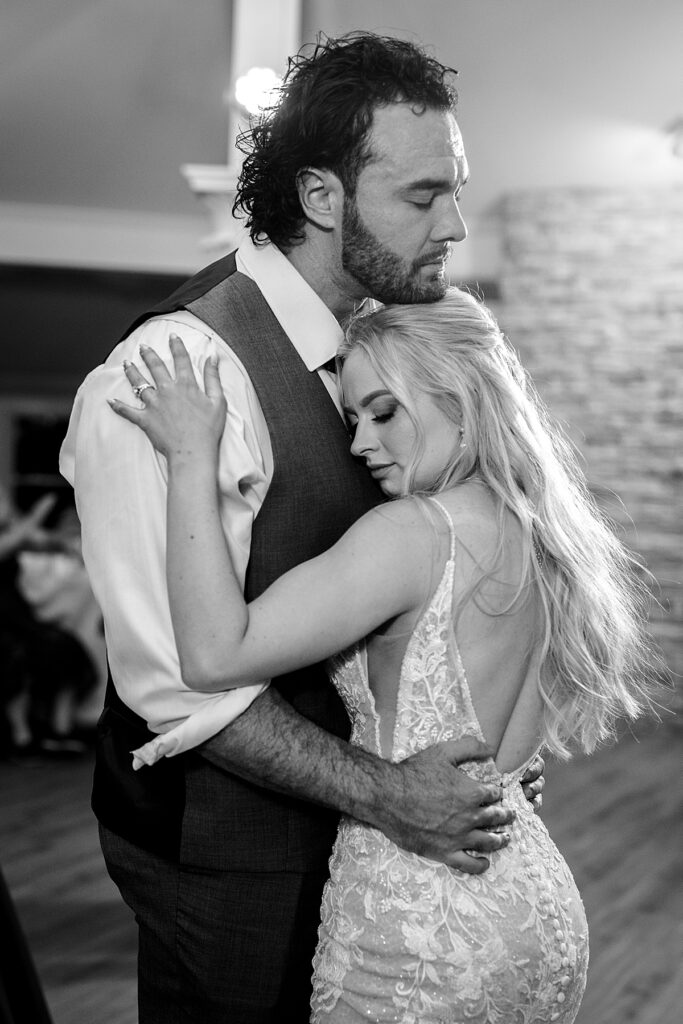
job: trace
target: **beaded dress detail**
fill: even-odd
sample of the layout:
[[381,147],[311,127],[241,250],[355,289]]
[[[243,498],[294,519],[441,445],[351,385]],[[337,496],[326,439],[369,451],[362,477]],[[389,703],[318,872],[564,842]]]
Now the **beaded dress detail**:
[[[585,986],[588,960],[588,933],[583,905],[569,869],[523,792],[519,781],[528,765],[500,775],[492,760],[461,765],[473,777],[503,784],[503,803],[517,811],[508,848],[490,854],[490,868],[482,875],[469,875],[400,849],[379,831],[343,817],[330,862],[330,877],[323,895],[318,947],[315,952],[311,1024],[354,1024],[363,1020],[398,1024],[570,1024],[576,1017]],[[450,523],[451,549],[441,581],[409,640],[401,670],[391,760],[397,762],[437,742],[471,736],[483,739],[453,631],[454,529],[450,514],[436,499],[431,499]],[[379,719],[368,681],[364,646],[358,645],[332,661],[332,678],[344,702],[352,724],[352,743],[380,754]]]

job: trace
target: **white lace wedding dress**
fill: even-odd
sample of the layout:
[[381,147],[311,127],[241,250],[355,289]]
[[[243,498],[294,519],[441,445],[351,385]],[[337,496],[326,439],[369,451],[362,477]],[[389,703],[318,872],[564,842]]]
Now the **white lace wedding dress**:
[[[576,1016],[585,986],[588,957],[588,935],[584,909],[571,873],[523,792],[519,781],[527,765],[501,776],[492,762],[471,762],[463,767],[474,777],[503,782],[504,804],[517,810],[509,847],[490,856],[491,866],[483,875],[471,876],[402,850],[380,832],[346,817],[342,820],[330,864],[330,877],[324,892],[318,945],[314,959],[312,1024],[346,1024],[363,1021],[408,1024],[569,1024]],[[402,666],[391,759],[397,762],[437,742],[473,735],[483,740],[452,628],[452,596],[455,552],[453,526],[447,511],[434,499],[450,523],[452,548],[442,579],[410,639]],[[336,659],[334,679],[352,722],[352,742],[379,753],[379,721],[368,683],[364,648],[360,646]]]

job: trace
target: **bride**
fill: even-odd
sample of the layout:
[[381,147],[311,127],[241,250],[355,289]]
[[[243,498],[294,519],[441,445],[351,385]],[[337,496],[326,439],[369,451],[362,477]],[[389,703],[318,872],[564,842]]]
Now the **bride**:
[[[244,602],[221,530],[216,483],[217,451],[226,415],[217,362],[207,361],[202,392],[181,341],[172,340],[176,380],[152,350],[141,351],[155,385],[143,389],[144,409],[113,402],[114,411],[143,429],[168,464],[168,579],[172,618],[186,685],[211,692],[253,683],[326,659],[352,722],[352,741],[395,762],[442,740],[476,736],[493,748],[496,757],[464,766],[471,775],[503,785],[505,804],[516,812],[509,845],[490,855],[490,870],[473,876],[402,850],[380,832],[348,817],[342,820],[331,861],[314,964],[312,1022],[507,1023],[573,1022],[585,987],[589,941],[583,906],[569,869],[524,796],[518,781],[541,747],[564,759],[574,747],[589,751],[610,736],[617,716],[634,718],[646,708],[647,647],[643,622],[644,592],[631,573],[630,558],[596,511],[575,460],[545,411],[491,314],[469,294],[451,288],[443,300],[425,305],[387,306],[352,320],[338,358],[342,400],[353,439],[351,445],[391,501],[365,515],[326,553],[289,571],[248,606]],[[134,387],[146,380],[130,363],[125,372]],[[138,761],[150,763],[160,753],[141,750]]]

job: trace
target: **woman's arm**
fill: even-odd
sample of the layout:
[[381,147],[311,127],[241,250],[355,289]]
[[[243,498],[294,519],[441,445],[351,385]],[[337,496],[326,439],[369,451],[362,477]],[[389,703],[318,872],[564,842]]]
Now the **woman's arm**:
[[[214,476],[197,463],[169,468],[167,575],[172,618],[185,680],[190,687],[205,690],[219,690],[281,675],[320,661],[346,648],[388,620],[418,604],[421,580],[419,546],[411,535],[411,527],[393,514],[371,511],[357,523],[327,552],[290,570],[247,606],[233,570],[220,522]],[[429,571],[428,557],[421,560]]]
[[[115,402],[114,410],[142,428],[168,462],[168,517],[167,570],[171,613],[185,683],[195,689],[214,691],[247,684],[319,661],[345,648],[396,615],[419,605],[426,595],[431,573],[431,539],[413,502],[399,502],[385,510],[369,512],[326,553],[289,571],[247,607],[234,573],[221,522],[217,486],[217,451],[225,416],[225,405],[216,364],[208,361],[205,371],[205,393],[198,387],[185,348],[178,339],[172,342],[176,373],[175,382],[160,359],[150,349],[142,352],[156,386],[140,393],[145,408],[136,410]],[[125,370],[134,387],[145,381],[130,363]]]

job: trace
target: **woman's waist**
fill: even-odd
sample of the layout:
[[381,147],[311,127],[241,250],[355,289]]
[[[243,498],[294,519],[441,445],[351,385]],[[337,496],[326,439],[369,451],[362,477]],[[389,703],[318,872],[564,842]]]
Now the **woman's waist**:
[[509,845],[486,855],[491,867],[483,875],[473,876],[432,859],[399,846],[378,829],[346,816],[340,820],[335,850],[338,856],[357,864],[363,873],[383,873],[396,869],[399,873],[413,871],[420,875],[426,870],[432,870],[470,882],[475,878],[482,880],[491,872],[491,877],[512,863],[523,860],[526,867],[533,868],[532,875],[537,876],[538,865],[560,856],[543,823],[524,796],[520,786],[514,786],[501,802],[517,812],[513,824],[504,827],[511,837]]
[[361,844],[353,833],[358,826],[354,823],[342,826],[332,861],[330,881],[336,905],[344,905],[349,913],[356,906],[376,921],[410,908],[419,909],[422,914],[455,915],[464,912],[485,916],[490,911],[507,919],[522,913],[522,920],[526,922],[531,908],[536,908],[542,919],[556,913],[556,907],[580,899],[570,869],[544,830],[517,829],[507,848],[488,854],[489,866],[482,874],[472,875],[417,854],[403,850],[376,830],[366,829]]
[[[458,768],[478,781],[500,785],[504,792],[503,796],[515,794],[521,787],[521,780],[530,766],[539,755],[542,748],[536,745],[528,755],[522,761],[518,758],[503,758],[499,756],[473,760],[466,760],[458,763]],[[517,762],[515,767],[502,767],[501,763],[508,763],[512,760]],[[482,742],[487,742],[482,737]],[[453,739],[449,735],[448,739]]]

